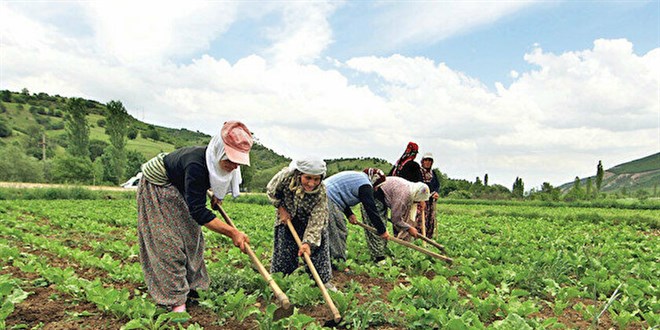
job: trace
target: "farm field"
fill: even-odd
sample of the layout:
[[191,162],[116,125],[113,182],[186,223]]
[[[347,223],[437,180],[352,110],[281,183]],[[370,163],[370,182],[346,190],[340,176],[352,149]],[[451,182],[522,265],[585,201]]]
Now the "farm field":
[[[482,329],[647,329],[660,327],[660,212],[649,210],[561,207],[439,204],[438,240],[455,262],[450,265],[394,243],[388,245],[392,255],[383,266],[371,263],[362,228],[349,224],[348,259],[346,265],[354,274],[334,273],[334,281],[340,291],[331,295],[343,318],[339,328],[362,329]],[[331,314],[314,282],[302,268],[289,277],[273,276],[297,309],[292,317],[275,322],[271,321],[276,301],[268,286],[250,265],[250,260],[222,236],[206,232],[206,259],[212,288],[200,293],[200,304],[188,307],[191,320],[180,324],[172,322],[174,315],[165,313],[151,302],[145,291],[138,256],[135,200],[15,200],[0,203],[0,329],[118,329],[122,327],[146,329],[244,329],[321,328]],[[228,201],[223,205],[238,227],[249,235],[253,249],[268,268],[272,248],[274,207]]]

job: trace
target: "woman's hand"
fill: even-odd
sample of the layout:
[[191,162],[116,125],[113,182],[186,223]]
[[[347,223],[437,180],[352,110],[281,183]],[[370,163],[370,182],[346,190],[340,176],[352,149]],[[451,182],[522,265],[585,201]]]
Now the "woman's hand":
[[356,218],[355,214],[351,214],[348,218],[348,221],[352,224],[356,224],[358,223],[357,216]]
[[218,211],[220,207],[222,204],[222,200],[217,198],[216,196],[212,196],[211,201],[211,205],[212,209]]
[[417,229],[413,227],[409,227],[408,230],[408,232],[412,237],[416,238],[418,237],[418,233]]
[[247,253],[247,244],[249,244],[249,237],[244,233],[240,231],[236,230],[234,234],[231,237],[234,245],[240,249],[243,253]]
[[278,210],[280,222],[283,224],[287,224],[291,219],[291,217],[288,211],[283,207],[279,207]]
[[307,243],[303,243],[300,248],[298,252],[298,255],[299,257],[306,253],[308,256],[311,255],[311,248],[309,244]]
[[386,230],[384,233],[380,235],[380,237],[386,240],[389,240],[390,238],[390,236],[388,232]]

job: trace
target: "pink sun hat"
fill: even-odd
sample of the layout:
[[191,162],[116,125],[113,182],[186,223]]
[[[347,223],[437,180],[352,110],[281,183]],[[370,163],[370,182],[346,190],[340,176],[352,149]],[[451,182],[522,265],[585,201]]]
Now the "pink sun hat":
[[253,140],[250,132],[246,126],[242,122],[236,121],[228,121],[224,123],[221,131],[221,135],[224,145],[225,152],[230,161],[239,164],[250,166],[249,152],[253,144]]

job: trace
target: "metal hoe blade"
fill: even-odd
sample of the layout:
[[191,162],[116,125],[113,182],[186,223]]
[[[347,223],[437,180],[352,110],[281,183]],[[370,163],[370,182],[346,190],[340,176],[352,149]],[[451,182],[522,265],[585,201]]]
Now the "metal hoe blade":
[[324,322],[323,326],[326,327],[338,327],[342,320],[341,316],[340,318],[336,319],[331,319]]
[[294,307],[290,304],[288,308],[282,307],[280,307],[274,311],[273,316],[273,321],[277,321],[281,319],[286,318],[292,315],[294,310]]

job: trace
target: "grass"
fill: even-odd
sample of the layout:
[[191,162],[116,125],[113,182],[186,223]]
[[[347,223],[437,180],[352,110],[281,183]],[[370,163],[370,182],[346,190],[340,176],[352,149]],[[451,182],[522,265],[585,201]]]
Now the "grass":
[[174,145],[168,143],[146,139],[145,139],[140,136],[133,140],[127,140],[127,150],[134,150],[139,152],[146,157],[145,158],[149,159],[161,152],[170,152],[175,150]]
[[652,155],[613,167],[609,171],[617,174],[626,173],[637,173],[655,170],[657,170],[660,163],[660,152]]
[[130,190],[122,191],[91,190],[80,186],[75,187],[59,188],[0,188],[0,200],[57,200],[61,199],[70,200],[86,200],[109,199],[135,199],[135,191]]
[[644,200],[635,198],[609,199],[600,199],[584,201],[567,202],[557,201],[539,201],[517,200],[489,200],[467,199],[440,199],[438,203],[441,204],[479,205],[509,205],[514,206],[518,205],[552,207],[568,207],[591,208],[633,209],[648,210],[660,210],[660,199],[656,198],[651,198]]

